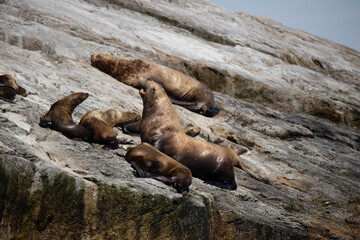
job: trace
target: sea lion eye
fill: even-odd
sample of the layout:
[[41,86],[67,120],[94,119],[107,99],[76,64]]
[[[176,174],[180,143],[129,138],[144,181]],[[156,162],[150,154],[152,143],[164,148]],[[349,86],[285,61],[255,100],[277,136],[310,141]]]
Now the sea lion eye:
[[157,89],[153,88],[153,92],[157,91],[155,90]]

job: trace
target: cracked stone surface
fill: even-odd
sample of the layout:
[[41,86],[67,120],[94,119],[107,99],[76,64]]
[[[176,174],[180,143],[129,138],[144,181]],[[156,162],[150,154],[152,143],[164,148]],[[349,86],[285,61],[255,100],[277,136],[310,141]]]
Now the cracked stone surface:
[[[146,0],[76,0],[72,1],[38,0],[17,1],[0,0],[0,74],[10,74],[31,93],[26,97],[16,96],[14,104],[0,100],[0,239],[47,239],[51,237],[61,239],[360,239],[360,53],[352,49],[286,26],[265,17],[249,15],[245,13],[231,13],[204,0],[180,0],[168,1]],[[213,88],[217,105],[222,111],[215,118],[208,118],[176,106],[183,126],[191,124],[202,128],[198,137],[215,143],[228,145],[236,151],[245,166],[267,182],[258,182],[236,167],[235,172],[238,188],[235,192],[219,189],[194,178],[188,195],[180,195],[172,188],[152,179],[140,179],[124,158],[127,149],[140,143],[140,137],[126,135],[119,129],[115,129],[121,144],[118,150],[105,150],[102,145],[68,139],[60,133],[39,127],[39,119],[56,100],[75,92],[86,92],[91,95],[74,110],[73,119],[77,123],[85,113],[92,110],[114,108],[125,111],[142,112],[142,102],[137,90],[119,82],[90,65],[90,54],[105,52],[128,58],[142,58],[177,69],[202,81]]]

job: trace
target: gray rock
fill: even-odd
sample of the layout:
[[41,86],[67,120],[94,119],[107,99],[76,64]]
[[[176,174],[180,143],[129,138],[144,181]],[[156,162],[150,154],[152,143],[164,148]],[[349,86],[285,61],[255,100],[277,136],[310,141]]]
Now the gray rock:
[[[16,96],[15,103],[0,102],[0,239],[166,239],[357,239],[360,234],[360,111],[360,54],[354,50],[312,35],[286,27],[268,18],[240,13],[231,13],[204,0],[185,1],[124,0],[108,1],[103,0],[53,1],[37,0],[17,1],[0,1],[0,74],[10,74],[31,93],[26,97]],[[92,110],[114,108],[142,113],[142,102],[137,90],[118,82],[90,65],[90,54],[105,52],[128,58],[142,58],[166,65],[193,76],[209,85],[215,92],[216,103],[222,110],[215,118],[208,118],[176,106],[183,125],[191,124],[201,127],[200,138],[219,144],[229,145],[238,153],[244,165],[268,183],[256,181],[241,170],[235,169],[238,190],[228,191],[214,187],[194,178],[188,194],[180,195],[172,188],[152,179],[140,179],[124,158],[128,148],[140,143],[139,137],[127,135],[116,129],[121,144],[118,150],[105,150],[102,145],[68,139],[60,133],[39,127],[39,119],[55,101],[74,92],[88,92],[91,96],[76,108],[73,114],[74,121],[78,122],[85,113]]]

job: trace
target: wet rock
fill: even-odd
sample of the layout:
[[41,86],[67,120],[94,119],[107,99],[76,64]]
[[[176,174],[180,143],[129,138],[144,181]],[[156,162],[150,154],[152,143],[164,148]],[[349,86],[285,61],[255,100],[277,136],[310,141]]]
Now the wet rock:
[[[213,5],[208,0],[182,1],[119,0],[115,1],[96,0],[63,2],[38,0],[18,1],[0,1],[0,74],[6,73],[15,77],[18,83],[31,92],[27,97],[16,96],[14,103],[0,102],[0,239],[46,239],[50,237],[62,239],[298,239],[355,239],[359,236],[360,176],[359,96],[360,54],[354,50],[282,25],[268,18],[240,13],[234,14]],[[60,133],[39,127],[39,119],[56,100],[75,92],[86,92],[91,95],[74,110],[73,119],[77,124],[85,113],[92,110],[114,108],[124,111],[142,112],[142,102],[137,90],[119,82],[90,65],[90,54],[106,52],[122,57],[146,59],[169,66],[199,79],[215,90],[215,101],[221,112],[213,118],[208,118],[176,106],[183,126],[193,125],[201,127],[201,133],[196,137],[233,148],[246,168],[266,181],[258,182],[240,169],[235,169],[238,190],[227,191],[204,183],[195,177],[187,195],[177,194],[174,189],[153,179],[140,179],[124,158],[127,149],[140,143],[140,136],[130,136],[115,128],[120,144],[119,149],[107,150],[101,145],[68,139]]]

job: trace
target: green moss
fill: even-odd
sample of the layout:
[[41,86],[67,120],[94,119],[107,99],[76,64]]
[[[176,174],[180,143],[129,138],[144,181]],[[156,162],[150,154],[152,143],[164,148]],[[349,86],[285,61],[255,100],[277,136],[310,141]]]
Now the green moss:
[[99,188],[98,206],[100,214],[99,219],[101,223],[100,226],[113,226],[103,230],[107,232],[107,236],[115,236],[119,235],[135,239],[209,239],[210,229],[208,214],[206,208],[196,205],[185,197],[173,200],[168,197],[163,195],[143,193],[125,188],[120,188],[104,185]]

